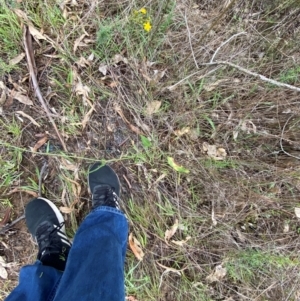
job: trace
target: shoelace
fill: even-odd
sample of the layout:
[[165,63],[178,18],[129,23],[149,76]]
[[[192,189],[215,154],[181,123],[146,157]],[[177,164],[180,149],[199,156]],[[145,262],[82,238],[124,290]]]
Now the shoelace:
[[120,207],[118,201],[118,197],[114,191],[114,188],[111,187],[107,185],[100,185],[95,187],[93,195],[93,204],[94,202],[93,208],[95,208],[99,206],[104,206],[115,207],[115,208],[120,210]]
[[[61,231],[60,231],[64,225],[64,221],[50,231],[50,228],[52,228],[52,226],[49,222],[45,222],[47,223],[41,225],[38,229],[36,234],[36,238],[39,246],[39,251],[38,258],[39,258],[44,255],[50,253],[58,253],[62,252],[63,246],[68,244],[71,245],[68,241],[68,240],[65,234]],[[64,243],[62,240],[65,236]],[[57,233],[61,233],[62,236],[61,236]]]

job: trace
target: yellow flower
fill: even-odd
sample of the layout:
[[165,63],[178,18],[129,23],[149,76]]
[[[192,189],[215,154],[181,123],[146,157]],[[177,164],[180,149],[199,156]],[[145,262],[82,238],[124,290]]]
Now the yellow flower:
[[150,21],[146,21],[148,22],[143,23],[144,30],[147,32],[149,32],[150,31],[152,27]]
[[141,13],[144,14],[148,13],[147,12],[146,8],[142,8],[138,11]]

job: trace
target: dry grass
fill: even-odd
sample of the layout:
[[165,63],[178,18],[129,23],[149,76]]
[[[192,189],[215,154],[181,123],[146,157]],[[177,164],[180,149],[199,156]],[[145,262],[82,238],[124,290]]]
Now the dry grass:
[[[129,250],[126,265],[126,286],[128,295],[133,295],[139,300],[299,300],[299,221],[294,212],[294,207],[300,207],[299,196],[299,93],[264,82],[229,66],[206,66],[215,54],[214,61],[227,61],[281,82],[300,87],[299,64],[299,41],[300,7],[298,1],[219,1],[113,1],[66,1],[63,9],[50,0],[11,2],[0,9],[0,21],[2,25],[0,47],[6,46],[6,53],[1,53],[1,79],[9,89],[21,87],[31,99],[36,99],[29,80],[25,59],[12,68],[7,61],[22,52],[21,24],[29,21],[15,16],[14,9],[20,9],[40,32],[55,41],[40,40],[34,43],[39,85],[48,103],[59,115],[55,120],[68,148],[68,154],[53,148],[59,143],[37,101],[31,107],[8,98],[3,106],[0,140],[1,213],[11,204],[15,218],[23,213],[23,207],[30,198],[26,192],[6,195],[14,187],[35,192],[39,169],[46,159],[49,163],[48,176],[44,184],[44,193],[58,205],[75,208],[66,217],[70,235],[74,234],[80,222],[89,209],[85,177],[88,164],[97,159],[105,160],[115,168],[122,180],[124,201],[132,232],[140,241],[145,252],[144,260],[140,264]],[[9,270],[9,280],[2,281],[0,295],[3,299],[15,284],[19,267],[32,259],[31,243],[23,248],[18,247],[18,239],[26,230],[23,224],[18,230],[1,237],[0,254],[9,262],[16,262],[17,266]],[[153,27],[147,34],[134,18],[134,9],[147,8]],[[50,144],[34,157],[28,150],[39,139],[34,135],[49,131]],[[173,239],[179,241],[191,236],[185,245],[166,244],[164,234],[177,218],[180,226]],[[214,161],[203,149],[203,142],[226,149],[227,158]],[[210,282],[207,276],[212,275],[218,265],[228,272],[217,281]],[[39,129],[24,117],[22,122],[17,114],[18,109],[24,111],[42,125]],[[168,163],[168,157],[189,170],[188,174],[177,172]],[[152,101],[162,102],[158,112],[146,114]],[[229,38],[240,32],[246,33],[232,39],[215,52]],[[106,76],[99,71],[99,66],[107,66]],[[8,34],[12,27],[17,38],[10,38]],[[177,130],[186,130],[185,134],[179,135]]]

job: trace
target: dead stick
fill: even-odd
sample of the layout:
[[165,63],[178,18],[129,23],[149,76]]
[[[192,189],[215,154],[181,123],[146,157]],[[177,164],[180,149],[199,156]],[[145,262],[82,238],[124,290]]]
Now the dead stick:
[[58,130],[54,120],[51,115],[52,115],[49,109],[44,100],[40,90],[34,68],[35,64],[34,58],[33,56],[32,39],[31,35],[27,26],[24,26],[24,32],[23,39],[28,65],[28,67],[30,75],[33,85],[35,93],[48,117],[49,121],[51,122],[54,129],[60,141],[65,152],[67,152],[67,148]]
[[17,223],[25,218],[25,214],[21,215],[20,217],[13,221],[9,224],[5,226],[0,229],[0,234],[3,234],[13,226]]

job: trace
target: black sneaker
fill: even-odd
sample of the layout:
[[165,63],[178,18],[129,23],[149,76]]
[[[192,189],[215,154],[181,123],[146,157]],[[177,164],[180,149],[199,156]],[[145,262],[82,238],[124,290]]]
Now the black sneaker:
[[120,210],[120,207],[118,202],[120,195],[120,183],[117,175],[112,168],[106,165],[102,166],[101,167],[101,163],[95,163],[89,168],[88,181],[89,189],[92,196],[92,205],[93,209],[102,206],[106,206],[113,207]]
[[52,266],[60,270],[64,270],[68,254],[71,248],[71,244],[67,237],[65,232],[64,219],[58,208],[50,201],[44,198],[41,197],[34,199],[28,203],[25,209],[25,213],[26,223],[29,231],[38,244],[39,250],[37,258],[39,260],[45,265]]

